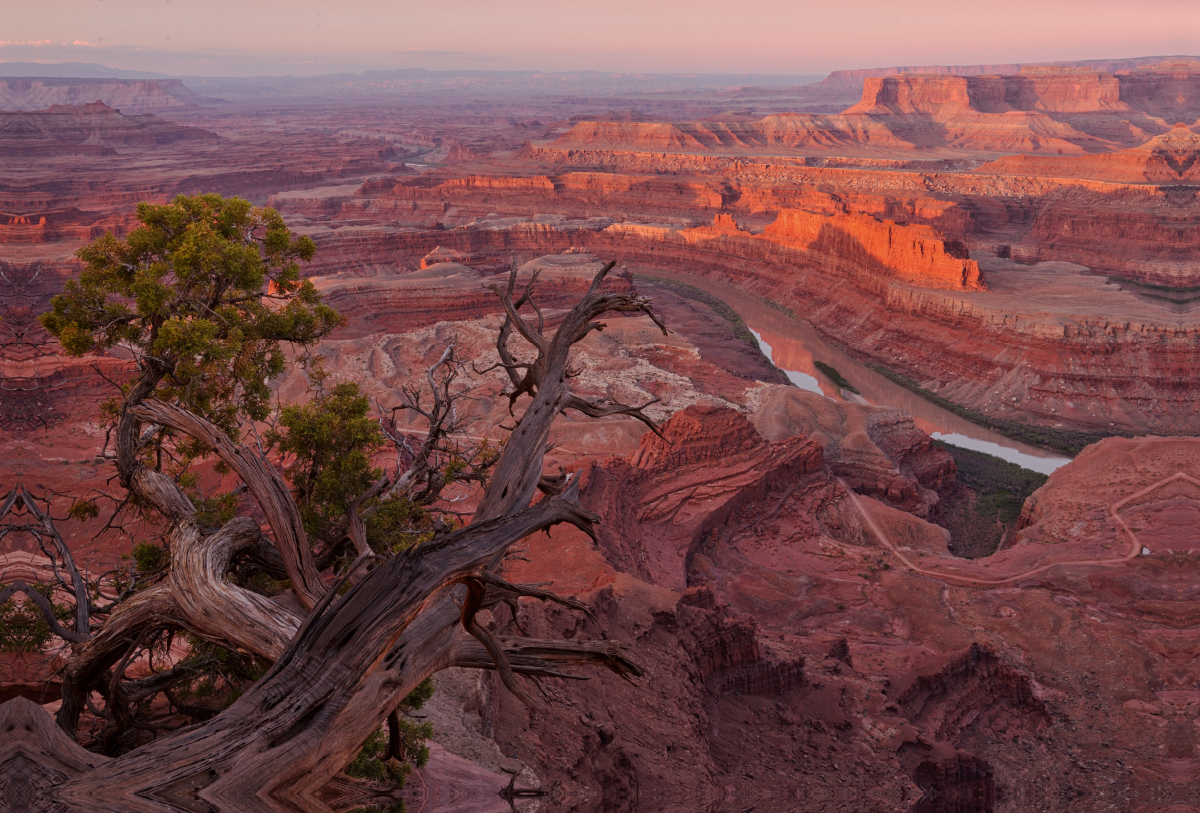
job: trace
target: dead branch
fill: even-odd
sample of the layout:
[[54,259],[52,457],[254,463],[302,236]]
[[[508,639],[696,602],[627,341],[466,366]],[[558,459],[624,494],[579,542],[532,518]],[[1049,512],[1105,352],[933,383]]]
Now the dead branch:
[[[533,280],[517,298],[515,272],[499,295],[507,313],[497,346],[516,393],[530,398],[492,472],[490,482],[470,525],[403,551],[360,576],[315,593],[316,601],[263,678],[212,721],[161,737],[116,760],[94,766],[54,789],[55,798],[94,809],[156,812],[169,805],[190,809],[202,804],[233,813],[251,808],[323,810],[316,794],[425,677],[452,664],[497,669],[508,688],[521,695],[515,676],[566,677],[565,666],[600,665],[628,678],[643,673],[613,642],[545,641],[492,636],[474,618],[486,601],[529,596],[586,610],[577,600],[560,598],[533,585],[514,585],[491,573],[519,540],[560,523],[571,523],[593,537],[596,518],[578,505],[578,479],[543,482],[543,462],[550,426],[557,415],[574,405],[567,362],[571,346],[604,324],[595,320],[606,312],[646,312],[662,327],[643,296],[600,291],[610,263],[596,276],[582,301],[568,313],[553,337],[544,336],[544,321],[532,300]],[[223,627],[225,641],[235,634],[269,644],[270,631],[234,631],[235,625],[262,627],[268,619],[249,621],[260,609],[223,578],[233,557],[254,551],[261,536],[251,520],[234,520],[206,543],[190,513],[169,502],[164,512],[173,519],[171,577],[120,604],[94,639],[81,645],[69,664],[63,706],[84,707],[87,687],[122,655],[145,627]],[[161,424],[203,440],[231,467],[250,459],[228,439],[205,434],[205,426],[148,398],[154,387],[142,382],[134,387],[118,431],[118,469],[127,488],[142,489],[153,481],[133,454],[141,423]],[[262,473],[240,474],[266,513],[290,575],[306,547],[292,503],[275,504],[279,478],[255,455]],[[419,408],[451,427],[457,418],[448,408],[450,367],[434,377],[444,405]],[[534,363],[518,365],[506,345],[514,330],[537,351]],[[632,415],[641,407],[585,402],[582,411]],[[199,597],[189,607],[177,591],[186,589]],[[540,484],[555,492],[533,502]],[[531,321],[519,313],[528,304],[535,313]]]
[[90,635],[86,632],[80,633],[68,629],[61,624],[55,615],[50,601],[40,591],[20,580],[16,580],[0,592],[0,604],[2,604],[18,592],[25,594],[38,607],[46,622],[57,637],[73,643],[82,643],[90,640]]
[[[603,324],[592,320],[608,312],[645,312],[667,334],[666,328],[651,308],[650,300],[635,294],[602,293],[600,287],[615,262],[609,262],[598,272],[583,299],[566,316],[551,340],[547,340],[520,316],[518,302],[523,304],[532,297],[532,281],[519,301],[512,300],[517,271],[511,273],[507,290],[492,288],[505,306],[506,318],[497,340],[497,351],[506,365],[512,357],[507,345],[513,327],[537,349],[537,360],[518,378],[515,366],[509,372],[515,383],[509,395],[511,405],[520,395],[528,394],[532,399],[491,474],[501,487],[488,491],[475,516],[485,518],[504,515],[518,506],[528,505],[542,477],[542,462],[551,424],[556,416],[568,408],[600,409],[572,393],[568,386],[567,366],[570,348],[593,330],[603,330]],[[637,415],[640,408],[614,404],[606,405],[601,411],[612,410],[607,414],[632,414],[653,425],[644,415]]]
[[[128,414],[139,420],[162,425],[184,433],[209,447],[241,478],[265,514],[294,590],[306,607],[312,607],[324,592],[325,587],[315,566],[294,498],[280,475],[267,461],[246,447],[236,445],[219,429],[207,421],[185,410],[152,398],[145,398],[128,410]],[[171,483],[171,491],[186,500],[178,488]]]
[[[45,533],[51,540],[70,578],[76,606],[76,631],[87,636],[90,629],[89,609],[90,606],[88,592],[70,551],[56,527],[48,512],[42,512],[37,506],[30,494],[21,486],[13,492],[32,516],[44,529]],[[0,512],[0,518],[5,514],[7,509]]]

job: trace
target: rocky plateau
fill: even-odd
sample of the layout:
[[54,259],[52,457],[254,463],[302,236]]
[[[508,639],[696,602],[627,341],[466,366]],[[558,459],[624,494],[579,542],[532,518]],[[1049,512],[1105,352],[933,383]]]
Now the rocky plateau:
[[[439,745],[413,791],[409,810],[491,813],[506,769],[548,793],[524,811],[1015,813],[1019,811],[1195,811],[1200,782],[1200,689],[1197,584],[1200,550],[1199,266],[1194,258],[1200,134],[1200,60],[1174,57],[1056,65],[899,68],[840,73],[802,87],[682,87],[545,79],[479,96],[420,76],[242,84],[0,79],[0,146],[21,160],[0,168],[0,477],[40,492],[83,493],[112,477],[99,410],[130,366],[123,356],[68,360],[32,318],[79,268],[73,252],[104,231],[128,232],[136,202],[210,190],[274,206],[319,248],[306,274],[347,322],[317,349],[336,378],[357,381],[383,410],[453,342],[474,365],[463,376],[468,438],[500,440],[509,418],[494,343],[504,313],[491,287],[538,273],[538,300],[551,330],[606,260],[619,263],[605,285],[647,294],[672,332],[665,338],[648,318],[615,316],[572,351],[580,394],[646,404],[662,436],[632,419],[559,418],[546,470],[579,476],[584,506],[602,518],[597,542],[569,528],[529,538],[505,566],[506,579],[543,584],[589,604],[594,618],[530,601],[491,611],[493,631],[623,640],[648,674],[634,683],[598,673],[585,682],[543,680],[544,708],[533,714],[489,673],[446,671],[428,711]],[[995,553],[960,558],[947,516],[981,496],[935,433],[964,433],[972,422],[1098,437],[1031,495]],[[0,690],[53,706],[55,652],[41,661],[0,660]],[[131,544],[92,519],[63,526],[78,560],[93,571],[109,567]],[[961,423],[936,423],[865,375],[921,388]],[[32,546],[1,550],[5,572],[37,574],[40,553]],[[274,383],[282,400],[304,399],[309,381],[293,372]],[[844,385],[815,365],[836,360]]]

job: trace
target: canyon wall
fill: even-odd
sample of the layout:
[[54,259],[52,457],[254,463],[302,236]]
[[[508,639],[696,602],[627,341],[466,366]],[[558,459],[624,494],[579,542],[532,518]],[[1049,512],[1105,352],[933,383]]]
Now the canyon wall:
[[923,287],[961,291],[978,291],[986,288],[977,262],[971,260],[965,246],[953,241],[947,242],[929,227],[900,225],[890,220],[878,220],[868,215],[841,215],[825,216],[797,210],[783,210],[776,221],[766,227],[762,238],[783,245],[798,248],[820,257],[824,268],[831,273],[844,273],[855,266],[869,266],[881,275]]
[[894,75],[865,79],[862,101],[847,110],[846,114],[890,115],[927,114],[942,120],[973,113],[998,114],[1013,111],[1032,111],[1062,113],[1125,111],[1132,109],[1121,100],[1121,80],[1116,76],[1084,70],[1041,69],[1025,71],[1018,75],[996,76]]
[[1089,60],[1040,64],[1005,64],[950,66],[927,65],[923,66],[900,66],[832,71],[824,80],[803,87],[811,100],[831,102],[849,98],[857,100],[862,96],[864,87],[869,79],[888,76],[921,75],[932,76],[961,77],[1007,76],[1040,72],[1051,73],[1067,73],[1082,71],[1116,74],[1126,74],[1149,66],[1170,65],[1195,61],[1197,57],[1174,56],[1170,57],[1144,57],[1128,59]]
[[1017,73],[1006,75],[963,75],[908,73],[865,77],[861,101],[844,112],[880,116],[924,113],[946,120],[966,114],[997,114],[1020,110],[1067,114],[1106,113],[1131,114],[1142,113],[1166,118],[1169,125],[1179,120],[1194,121],[1200,109],[1200,61],[1180,60],[1142,66],[1115,74],[1082,68],[1024,67]]
[[[1157,318],[1149,305],[1137,317],[1083,309],[1058,311],[1038,312],[1045,305],[1021,286],[1004,294],[962,286],[964,262],[952,256],[959,290],[918,287],[895,279],[849,234],[809,250],[729,227],[690,231],[632,224],[471,226],[440,230],[406,229],[385,233],[318,234],[318,272],[361,273],[363,257],[388,257],[392,267],[416,268],[422,257],[440,246],[471,257],[468,263],[501,271],[512,257],[559,252],[575,247],[646,270],[671,269],[731,285],[790,307],[827,337],[863,358],[878,361],[919,381],[928,388],[985,413],[1082,427],[1147,426],[1171,433],[1188,433],[1200,420],[1200,407],[1191,393],[1189,370],[1200,363],[1200,325],[1190,320],[1183,325],[1169,312]],[[1103,280],[1068,279],[1073,291],[1095,298],[1104,292]],[[1044,286],[1054,278],[1035,275],[1028,284]],[[871,229],[885,235],[887,226],[881,223]]]
[[1200,114],[1200,61],[1184,61],[1148,65],[1117,74],[1083,68],[1033,67],[1005,75],[906,72],[862,77],[861,99],[839,114],[777,113],[753,121],[743,116],[717,116],[700,120],[675,122],[582,120],[545,147],[569,151],[621,150],[670,154],[726,153],[743,154],[769,149],[786,155],[798,151],[845,155],[893,155],[915,151],[937,151],[941,157],[970,152],[1066,154],[1098,153],[1140,143],[1178,121],[1194,121]]

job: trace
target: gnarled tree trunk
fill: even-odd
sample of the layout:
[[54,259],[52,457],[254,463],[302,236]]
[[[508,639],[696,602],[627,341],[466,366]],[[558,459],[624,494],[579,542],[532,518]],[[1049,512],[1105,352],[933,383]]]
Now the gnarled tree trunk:
[[[334,777],[409,693],[428,676],[452,665],[498,669],[506,685],[518,692],[513,674],[555,675],[564,664],[596,664],[630,675],[640,672],[614,643],[493,638],[474,621],[474,612],[487,602],[545,593],[508,584],[492,573],[509,548],[522,538],[566,521],[590,533],[596,519],[577,506],[577,482],[563,492],[543,478],[542,465],[551,423],[566,408],[594,416],[629,413],[649,422],[636,406],[586,401],[570,392],[567,362],[571,346],[603,324],[594,320],[608,311],[652,313],[644,297],[600,292],[609,263],[551,338],[518,312],[531,298],[532,284],[514,301],[515,273],[502,297],[508,316],[497,342],[503,365],[513,384],[512,399],[528,394],[530,401],[495,467],[489,486],[470,525],[389,559],[361,577],[343,595],[319,582],[294,501],[275,471],[254,453],[236,446],[201,418],[148,397],[153,388],[135,387],[125,405],[119,428],[118,468],[128,489],[172,519],[170,577],[124,603],[93,639],[81,645],[69,663],[60,722],[70,732],[92,680],[112,664],[137,629],[155,625],[180,627],[275,660],[272,669],[233,705],[208,722],[174,733],[83,771],[51,792],[54,799],[83,808],[116,812],[217,809],[229,813],[270,810],[325,811],[317,791]],[[208,444],[242,479],[267,516],[279,552],[301,600],[313,606],[302,624],[263,598],[227,582],[225,573],[235,553],[259,540],[254,522],[237,518],[212,535],[202,534],[189,501],[170,479],[141,465],[138,454],[143,423],[170,427]],[[532,363],[518,363],[506,345],[514,328],[532,345],[538,356]],[[540,486],[548,494],[534,503]]]

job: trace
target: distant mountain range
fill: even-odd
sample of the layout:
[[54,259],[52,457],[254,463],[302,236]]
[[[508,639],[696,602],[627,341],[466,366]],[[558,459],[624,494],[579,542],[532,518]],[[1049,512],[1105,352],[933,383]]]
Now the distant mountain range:
[[96,63],[64,62],[60,63],[8,62],[0,62],[0,77],[76,78],[160,79],[169,77],[165,74],[143,71],[135,71],[115,69]]
[[35,111],[44,110],[54,105],[77,105],[99,102],[127,113],[155,113],[194,109],[200,105],[213,101],[193,92],[177,79],[68,78],[48,77],[0,77],[0,111]]

